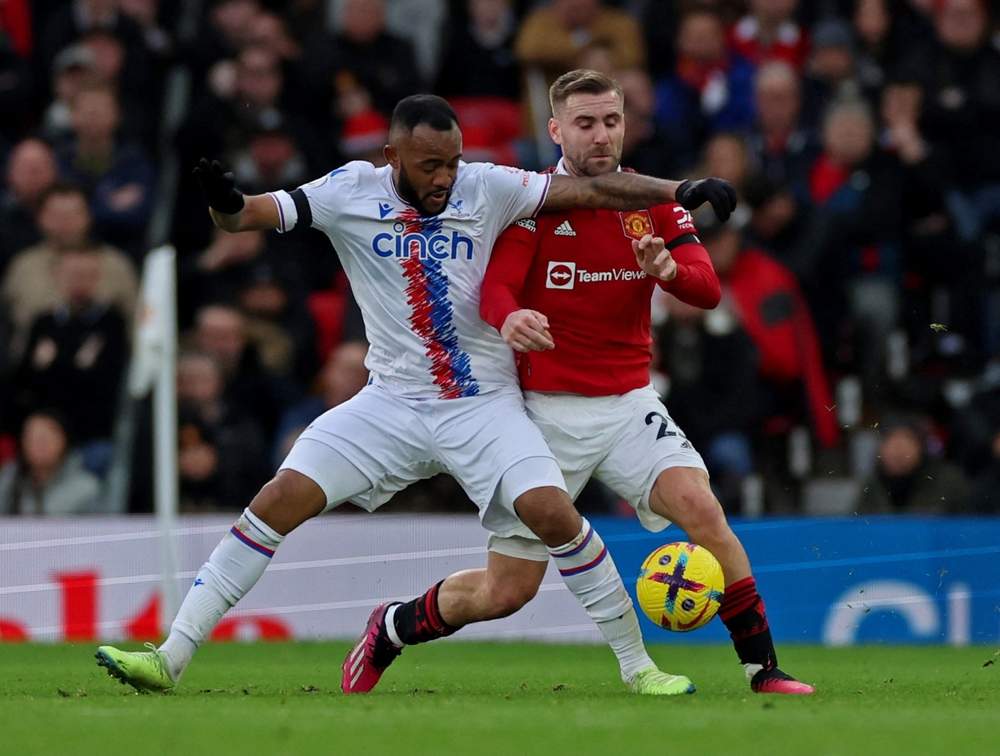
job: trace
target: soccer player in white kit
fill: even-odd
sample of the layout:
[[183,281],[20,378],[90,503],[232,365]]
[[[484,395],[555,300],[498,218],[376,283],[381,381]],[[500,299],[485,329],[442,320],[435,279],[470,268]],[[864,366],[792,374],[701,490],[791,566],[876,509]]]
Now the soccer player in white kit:
[[[372,380],[357,396],[322,415],[302,433],[274,478],[264,486],[202,567],[181,606],[165,642],[155,651],[133,653],[102,645],[97,652],[98,663],[123,682],[145,691],[170,689],[223,615],[256,583],[285,536],[304,521],[348,500],[372,511],[410,483],[446,471],[455,477],[478,507],[483,526],[491,532],[487,568],[455,574],[413,602],[376,607],[364,635],[343,664],[342,690],[349,693],[370,691],[404,643],[439,638],[468,623],[505,616],[519,607],[552,554],[566,583],[604,633],[620,661],[626,683],[637,693],[667,695],[694,690],[688,678],[660,673],[645,652],[630,599],[599,535],[573,508],[558,467],[537,428],[526,418],[511,350],[479,316],[479,292],[493,242],[508,223],[543,210],[598,206],[624,210],[675,200],[694,207],[708,200],[724,219],[736,203],[730,184],[714,179],[676,183],[631,174],[584,179],[538,174],[511,168],[461,162],[462,137],[454,111],[442,98],[419,94],[402,100],[394,110],[385,169],[354,161],[294,191],[244,197],[217,163],[196,168],[215,224],[228,231],[313,227],[324,231],[337,249],[364,317],[370,349],[366,362]],[[547,554],[524,549],[525,524],[546,545]]]

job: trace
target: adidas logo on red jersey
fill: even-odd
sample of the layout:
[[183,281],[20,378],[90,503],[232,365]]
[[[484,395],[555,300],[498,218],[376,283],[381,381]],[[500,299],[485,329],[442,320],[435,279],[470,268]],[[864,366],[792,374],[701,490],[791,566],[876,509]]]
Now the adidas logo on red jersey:
[[554,235],[565,236],[576,236],[577,234],[570,224],[568,220],[564,220],[554,231]]

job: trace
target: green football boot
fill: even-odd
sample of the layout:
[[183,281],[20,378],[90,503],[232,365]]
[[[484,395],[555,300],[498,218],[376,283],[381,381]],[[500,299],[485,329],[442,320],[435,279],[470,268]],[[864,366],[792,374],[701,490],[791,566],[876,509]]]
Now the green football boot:
[[166,667],[166,657],[152,644],[147,642],[146,646],[151,651],[141,652],[129,652],[120,650],[111,646],[102,646],[97,649],[95,656],[98,665],[107,669],[109,675],[116,678],[123,684],[127,683],[141,693],[162,692],[169,691],[176,683],[170,676]]
[[661,671],[655,666],[640,670],[628,684],[629,689],[634,693],[642,695],[653,695],[660,696],[677,695],[694,693],[696,689],[695,685],[685,676],[671,675]]

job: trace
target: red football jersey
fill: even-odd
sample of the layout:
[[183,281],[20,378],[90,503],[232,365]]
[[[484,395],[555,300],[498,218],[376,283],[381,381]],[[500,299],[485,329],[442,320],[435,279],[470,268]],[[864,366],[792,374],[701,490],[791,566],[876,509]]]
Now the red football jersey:
[[[673,202],[640,211],[578,210],[542,214],[532,219],[523,219],[508,227],[495,244],[483,285],[480,311],[484,320],[499,330],[510,313],[523,308],[536,310],[547,316],[556,349],[518,354],[521,386],[527,390],[568,392],[591,396],[618,395],[650,384],[650,311],[653,288],[656,284],[694,307],[715,308],[721,297],[720,285],[707,253],[697,237],[691,214]],[[638,266],[631,243],[647,234],[662,237],[677,263],[677,277],[668,283],[648,277]]]

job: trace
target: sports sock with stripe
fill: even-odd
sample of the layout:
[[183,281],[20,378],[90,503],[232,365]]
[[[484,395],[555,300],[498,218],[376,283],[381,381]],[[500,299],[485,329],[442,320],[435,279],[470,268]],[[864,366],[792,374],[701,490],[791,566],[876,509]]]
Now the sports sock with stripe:
[[166,655],[169,674],[174,680],[178,680],[197,649],[207,638],[226,612],[240,600],[256,583],[270,562],[275,550],[284,539],[247,508],[237,522],[223,538],[199,571],[172,624],[169,636],[159,649]]
[[632,603],[614,563],[601,537],[587,520],[583,519],[581,532],[570,543],[548,549],[566,585],[582,604],[599,628],[618,658],[623,679],[628,682],[641,670],[655,665],[644,648],[638,621]]
[[428,590],[425,594],[405,603],[391,606],[387,611],[385,619],[387,633],[394,644],[398,646],[422,643],[451,635],[459,629],[449,625],[441,616],[438,603],[438,593],[443,580]]
[[729,632],[738,656],[744,667],[748,679],[761,670],[771,670],[777,668],[777,658],[766,614],[764,602],[757,590],[754,576],[749,576],[727,587],[719,611],[719,615]]

